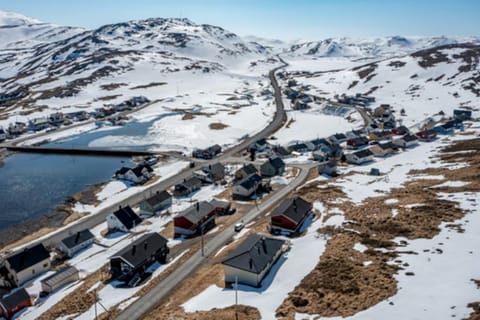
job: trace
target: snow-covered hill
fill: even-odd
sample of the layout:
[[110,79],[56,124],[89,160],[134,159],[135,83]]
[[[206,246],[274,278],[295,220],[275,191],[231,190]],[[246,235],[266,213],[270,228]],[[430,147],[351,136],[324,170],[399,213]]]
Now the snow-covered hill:
[[310,63],[308,70],[300,68],[299,63],[295,63],[298,72],[294,72],[298,81],[302,84],[312,86],[316,95],[334,99],[335,95],[345,94],[364,93],[377,97],[376,105],[383,103],[390,104],[398,111],[405,109],[406,115],[398,118],[403,120],[405,124],[412,125],[425,118],[441,111],[450,114],[452,110],[461,106],[477,107],[480,100],[480,45],[470,43],[446,45],[418,51],[406,56],[380,60],[343,69],[326,72],[322,69],[323,59],[315,60]]
[[302,55],[309,55],[319,57],[343,57],[362,58],[383,57],[400,56],[424,49],[451,44],[470,42],[480,43],[480,38],[476,37],[455,38],[441,37],[411,37],[393,36],[391,37],[364,39],[338,38],[331,38],[320,41],[312,42],[302,42],[291,46],[286,52]]

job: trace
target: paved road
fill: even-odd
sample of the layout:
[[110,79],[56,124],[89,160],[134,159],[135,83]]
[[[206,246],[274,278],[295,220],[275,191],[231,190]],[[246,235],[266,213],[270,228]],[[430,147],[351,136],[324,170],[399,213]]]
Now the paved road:
[[179,183],[190,176],[201,166],[220,161],[224,162],[237,153],[245,149],[254,142],[270,135],[282,127],[283,122],[286,117],[281,94],[281,90],[275,78],[275,72],[287,65],[282,59],[283,65],[274,69],[269,72],[269,76],[274,92],[276,107],[276,111],[273,120],[261,131],[229,149],[225,150],[219,157],[198,164],[193,168],[189,168],[182,171],[178,174],[149,187],[145,190],[136,194],[132,195],[125,199],[109,206],[92,215],[89,215],[78,221],[68,225],[30,243],[29,246],[39,243],[42,243],[47,246],[55,245],[64,238],[70,235],[87,228],[91,228],[105,221],[106,217],[120,206],[124,206],[128,205],[132,206],[137,204],[143,200],[146,194],[152,194],[157,191],[161,191]]
[[[197,268],[203,263],[208,256],[214,253],[227,243],[231,239],[235,233],[232,227],[228,227],[222,231],[205,244],[204,250],[205,256],[202,256],[201,249],[196,252],[186,261],[176,269],[166,278],[150,291],[138,299],[122,312],[117,318],[117,320],[127,320],[140,319],[149,312],[164,298]],[[272,195],[269,199],[255,207],[243,216],[239,218],[237,222],[241,220],[246,224],[252,221],[260,215],[265,213],[275,204],[279,202],[298,187],[304,183],[308,175],[309,169],[316,165],[298,165],[301,170],[298,176],[290,183],[282,189]]]

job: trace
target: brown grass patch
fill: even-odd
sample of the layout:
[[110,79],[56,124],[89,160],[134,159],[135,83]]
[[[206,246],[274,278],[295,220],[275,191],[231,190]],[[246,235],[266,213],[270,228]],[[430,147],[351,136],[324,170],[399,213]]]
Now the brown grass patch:
[[209,124],[209,128],[212,130],[222,130],[228,127],[228,125],[221,123],[217,122],[215,123],[211,123]]
[[[332,237],[327,243],[326,249],[315,269],[292,291],[277,312],[279,318],[293,319],[295,312],[314,314],[322,316],[350,316],[392,296],[397,290],[394,275],[399,269],[386,263],[396,257],[396,252],[384,253],[373,249],[378,248],[394,249],[396,244],[391,241],[396,237],[403,236],[410,239],[431,238],[439,233],[439,225],[443,222],[450,222],[453,229],[461,232],[461,226],[456,228],[453,222],[463,217],[465,213],[457,207],[457,203],[448,200],[438,199],[438,192],[480,191],[480,155],[476,152],[439,154],[442,160],[454,163],[465,162],[470,166],[456,169],[440,168],[410,171],[411,175],[423,174],[434,175],[443,175],[449,181],[464,181],[470,183],[461,187],[435,187],[445,180],[419,180],[406,183],[400,188],[392,189],[388,195],[366,199],[361,205],[356,205],[348,201],[344,192],[337,187],[320,188],[325,182],[315,182],[301,188],[298,194],[310,201],[322,201],[326,207],[337,207],[345,212],[344,228],[338,227],[323,228],[318,231]],[[443,152],[470,151],[480,150],[480,138],[455,143],[443,149]],[[352,249],[355,242],[359,242],[368,247],[367,251],[360,253]],[[468,305],[474,309],[472,320],[480,314],[478,304]],[[385,199],[398,199],[397,203],[386,205]],[[362,263],[366,261],[373,261],[366,268]],[[396,209],[398,213],[393,217],[391,209]],[[409,204],[423,204],[418,206],[405,207]],[[344,203],[338,203],[337,199],[345,199]],[[396,258],[395,262],[402,262]]]
[[195,116],[191,113],[186,112],[183,116],[182,119],[183,120],[191,120],[195,118]]
[[164,82],[152,82],[148,84],[135,86],[130,88],[132,90],[140,89],[144,89],[152,87],[165,85],[168,83]]

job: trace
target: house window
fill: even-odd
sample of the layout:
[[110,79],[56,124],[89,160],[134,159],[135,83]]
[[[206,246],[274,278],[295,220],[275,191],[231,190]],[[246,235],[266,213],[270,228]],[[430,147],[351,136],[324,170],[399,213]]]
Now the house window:
[[49,265],[46,263],[44,263],[43,266],[45,268]]
[[32,273],[33,274],[35,274],[35,270],[33,268]]

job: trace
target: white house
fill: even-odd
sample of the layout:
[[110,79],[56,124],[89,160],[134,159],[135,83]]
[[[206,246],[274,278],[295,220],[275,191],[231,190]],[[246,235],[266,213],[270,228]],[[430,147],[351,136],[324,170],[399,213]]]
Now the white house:
[[248,198],[252,196],[256,191],[261,181],[261,177],[257,174],[253,173],[240,180],[232,186],[232,194],[234,198]]
[[66,254],[70,258],[74,256],[74,254],[82,249],[87,247],[93,243],[95,239],[94,235],[87,229],[78,232],[61,240],[57,247],[62,252]]
[[153,177],[153,170],[150,166],[146,165],[140,165],[134,168],[123,167],[115,173],[115,178],[126,180],[138,184],[144,183]]
[[126,232],[138,225],[143,221],[129,206],[120,208],[116,211],[110,214],[107,218],[107,223],[108,229],[112,231],[115,230]]
[[345,154],[346,160],[348,163],[357,164],[361,164],[373,161],[374,154],[368,149],[364,149],[353,153]]
[[418,139],[415,135],[409,134],[408,134],[396,139],[395,138],[392,142],[394,145],[399,147],[406,148],[416,145],[418,141]]
[[6,258],[5,262],[5,266],[8,272],[8,279],[17,286],[19,286],[29,280],[49,270],[51,265],[50,262],[50,254],[42,244],[40,244],[25,249]]

